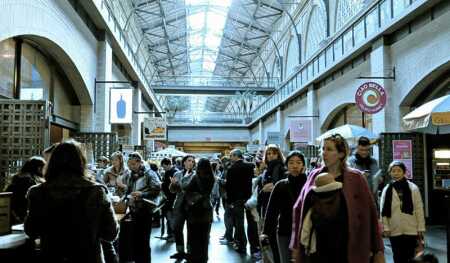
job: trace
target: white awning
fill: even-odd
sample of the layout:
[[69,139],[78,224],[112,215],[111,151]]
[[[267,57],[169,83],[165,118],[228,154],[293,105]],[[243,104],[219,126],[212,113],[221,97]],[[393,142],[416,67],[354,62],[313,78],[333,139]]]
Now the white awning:
[[409,113],[403,117],[403,127],[407,130],[436,134],[437,133],[450,133],[450,95],[447,95],[428,102]]

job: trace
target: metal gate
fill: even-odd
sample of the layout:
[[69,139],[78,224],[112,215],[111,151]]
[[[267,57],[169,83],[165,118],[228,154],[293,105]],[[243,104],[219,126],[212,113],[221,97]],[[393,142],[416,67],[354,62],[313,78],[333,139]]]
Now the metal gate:
[[10,175],[18,172],[25,160],[32,156],[41,154],[45,144],[47,132],[46,125],[47,119],[47,103],[43,101],[5,100],[0,100],[0,190],[4,189],[4,187]]

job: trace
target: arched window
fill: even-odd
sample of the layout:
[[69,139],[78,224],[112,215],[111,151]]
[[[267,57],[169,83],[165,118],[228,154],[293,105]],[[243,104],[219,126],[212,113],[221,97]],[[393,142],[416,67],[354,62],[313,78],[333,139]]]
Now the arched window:
[[295,68],[298,64],[298,52],[299,54],[298,42],[296,36],[292,36],[289,42],[288,46],[286,68],[286,77],[288,77],[294,72]]
[[347,22],[363,8],[364,4],[364,0],[338,0],[337,3],[335,17],[335,32],[339,31]]
[[372,118],[371,114],[367,114],[360,111],[358,107],[354,103],[346,106],[338,112],[334,118],[331,122],[328,130],[347,124],[351,124],[360,126],[372,131]]
[[305,60],[309,59],[319,48],[319,43],[326,38],[326,24],[327,22],[326,17],[325,10],[322,5],[315,4],[312,9],[309,20],[306,33],[305,50]]

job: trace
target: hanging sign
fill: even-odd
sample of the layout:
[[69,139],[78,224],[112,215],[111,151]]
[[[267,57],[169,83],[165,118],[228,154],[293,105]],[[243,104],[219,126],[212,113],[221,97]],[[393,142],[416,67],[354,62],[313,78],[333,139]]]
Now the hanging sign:
[[128,88],[112,88],[110,91],[110,124],[117,124],[132,123],[132,108],[133,94],[133,90]]
[[166,140],[167,123],[165,119],[161,117],[154,117],[150,118],[146,118],[144,121],[144,140]]
[[368,82],[361,85],[357,90],[355,94],[355,101],[357,106],[361,111],[365,113],[372,114],[376,113],[382,110],[386,104],[387,96],[385,89],[380,85],[374,82]]
[[302,142],[307,143],[311,142],[311,123],[312,121],[308,119],[303,119],[297,118],[299,119],[291,119],[289,124],[290,138],[290,142]]
[[407,169],[406,173],[406,177],[409,179],[413,179],[413,169],[412,148],[412,141],[410,140],[394,140],[392,141],[393,147],[393,160],[400,161],[404,163]]

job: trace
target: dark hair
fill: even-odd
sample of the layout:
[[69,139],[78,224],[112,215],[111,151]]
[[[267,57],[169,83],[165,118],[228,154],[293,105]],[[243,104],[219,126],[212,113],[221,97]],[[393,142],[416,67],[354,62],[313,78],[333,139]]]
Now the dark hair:
[[239,158],[243,158],[243,154],[241,150],[239,149],[234,149],[230,152],[230,156],[231,155],[235,156]]
[[369,138],[365,137],[366,136],[361,136],[360,138],[359,136],[358,142],[358,146],[368,146],[370,145],[370,141]]
[[40,177],[42,177],[42,169],[45,165],[46,163],[44,159],[42,157],[38,156],[33,156],[28,159],[25,162],[20,170],[20,174],[25,174],[36,175]]
[[56,147],[59,143],[55,143],[51,145],[43,150],[43,154],[51,154]]
[[305,156],[301,152],[297,150],[294,150],[290,152],[289,153],[286,158],[285,163],[286,167],[287,166],[290,159],[295,156],[301,159],[301,160],[304,166],[306,164],[305,160]]
[[77,141],[73,140],[68,140],[56,146],[50,158],[45,175],[46,181],[50,181],[60,176],[67,177],[87,177],[86,158],[84,154],[81,149],[80,145]]
[[340,153],[344,153],[344,157],[341,160],[341,170],[343,171],[346,167],[347,166],[346,162],[349,152],[349,147],[347,141],[339,134],[333,134],[324,138],[322,142],[322,147],[326,141],[332,141],[334,144],[339,154]]
[[170,159],[166,157],[167,158],[163,158],[161,162],[161,165],[171,165],[172,163]]
[[213,172],[210,161],[206,158],[201,158],[198,163],[196,168],[197,174],[200,177],[213,177]]
[[190,158],[194,159],[194,166],[195,164],[195,156],[191,155],[192,154],[189,154],[185,155],[182,159],[182,163],[181,163],[184,169],[184,164],[187,159]]
[[142,157],[140,153],[138,152],[133,152],[128,155],[128,160],[129,160],[142,161],[143,158]]
[[402,169],[403,173],[405,174],[407,170],[406,165],[401,161],[395,160],[391,162],[388,167],[388,173],[390,173],[393,167],[400,167],[398,168]]
[[157,164],[153,163],[150,163],[149,165],[151,170],[155,172],[158,172],[158,168]]
[[218,166],[218,163],[214,162],[211,164],[211,166],[214,172],[217,168]]
[[439,262],[437,258],[432,254],[425,254],[420,256],[419,256],[415,258],[410,262],[414,263],[437,263]]

